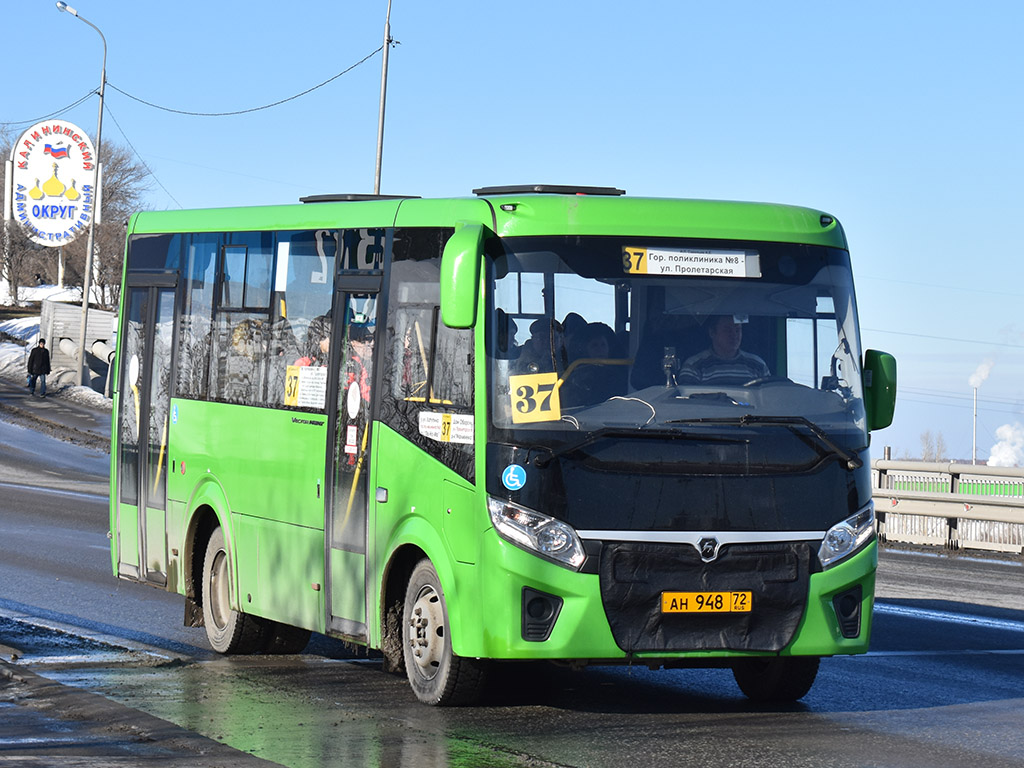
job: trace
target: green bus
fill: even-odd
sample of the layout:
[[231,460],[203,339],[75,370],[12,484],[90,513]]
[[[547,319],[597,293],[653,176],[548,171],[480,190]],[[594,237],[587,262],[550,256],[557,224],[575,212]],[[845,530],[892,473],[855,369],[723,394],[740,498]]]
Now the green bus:
[[886,353],[861,349],[848,246],[840,223],[821,211],[782,205],[628,197],[617,188],[539,186],[486,187],[463,199],[356,196],[313,196],[296,205],[137,213],[128,221],[111,454],[111,557],[115,575],[185,596],[185,625],[204,626],[211,646],[221,653],[299,653],[314,631],[380,652],[385,670],[406,674],[416,697],[431,705],[476,701],[496,663],[517,661],[731,668],[743,693],[758,700],[793,700],[809,691],[822,656],[863,653],[869,645],[877,554],[868,453],[869,433],[892,422],[896,364]]

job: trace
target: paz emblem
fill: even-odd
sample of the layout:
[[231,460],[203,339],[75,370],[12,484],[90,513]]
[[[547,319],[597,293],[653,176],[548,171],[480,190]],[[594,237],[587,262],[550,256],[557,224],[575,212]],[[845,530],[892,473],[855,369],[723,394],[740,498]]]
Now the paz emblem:
[[699,540],[698,548],[701,558],[705,562],[709,562],[713,561],[717,558],[720,545],[716,537],[706,537]]

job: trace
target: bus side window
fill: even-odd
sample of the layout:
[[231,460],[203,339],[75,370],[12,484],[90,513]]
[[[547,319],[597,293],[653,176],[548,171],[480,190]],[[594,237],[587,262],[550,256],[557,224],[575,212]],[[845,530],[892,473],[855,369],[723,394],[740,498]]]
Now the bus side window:
[[378,337],[383,346],[382,419],[402,435],[470,481],[474,476],[473,447],[471,441],[462,442],[473,419],[473,329],[449,329],[440,320],[440,255],[451,230],[424,228],[397,230],[394,239],[387,320],[384,333]]
[[217,315],[212,341],[213,352],[210,381],[210,399],[250,405],[263,404],[263,384],[267,359],[266,353],[267,319],[265,314],[257,314],[234,312],[222,312]]
[[209,399],[248,405],[263,405],[266,401],[266,387],[268,359],[270,280],[273,257],[273,234],[268,232],[235,232],[227,236],[229,242],[220,248],[220,289],[215,305],[213,328],[210,340],[212,348],[208,393]]
[[223,239],[223,235],[212,233],[192,234],[186,247],[184,270],[184,300],[179,324],[177,364],[178,370],[176,391],[179,396],[205,400],[207,393],[207,376],[210,362],[213,302],[217,271],[217,255]]

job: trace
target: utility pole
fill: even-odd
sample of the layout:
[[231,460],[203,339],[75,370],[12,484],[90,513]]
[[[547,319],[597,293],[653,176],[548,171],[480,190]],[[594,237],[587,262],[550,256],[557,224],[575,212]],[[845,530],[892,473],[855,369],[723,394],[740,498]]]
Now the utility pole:
[[379,196],[380,190],[385,113],[387,77],[388,73],[389,50],[392,42],[390,30],[390,22],[391,0],[388,0],[384,37],[383,57],[381,83],[376,158],[374,194]]

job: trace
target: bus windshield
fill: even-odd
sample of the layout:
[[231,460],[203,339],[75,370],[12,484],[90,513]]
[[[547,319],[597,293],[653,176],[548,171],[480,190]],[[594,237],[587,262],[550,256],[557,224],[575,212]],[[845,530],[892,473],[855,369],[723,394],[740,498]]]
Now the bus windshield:
[[853,282],[846,250],[785,243],[703,241],[639,237],[526,237],[494,239],[489,244],[490,295],[487,346],[489,373],[490,442],[529,450],[531,464],[541,468],[557,460],[564,470],[575,463],[593,471],[746,476],[819,471],[825,464],[857,469],[867,440]]

